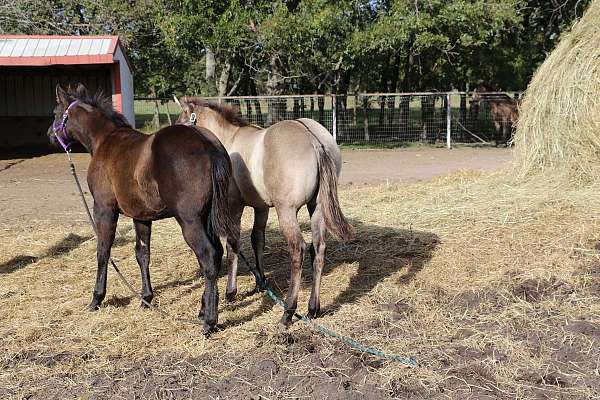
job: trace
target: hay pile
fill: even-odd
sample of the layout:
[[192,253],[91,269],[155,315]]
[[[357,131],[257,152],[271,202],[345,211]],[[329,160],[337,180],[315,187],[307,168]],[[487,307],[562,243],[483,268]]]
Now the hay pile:
[[543,172],[559,176],[571,182],[578,183],[597,181],[600,177],[600,45],[600,0],[594,0],[582,18],[562,40],[537,71],[528,88],[521,107],[515,140],[516,147],[515,158],[517,176],[524,178]]

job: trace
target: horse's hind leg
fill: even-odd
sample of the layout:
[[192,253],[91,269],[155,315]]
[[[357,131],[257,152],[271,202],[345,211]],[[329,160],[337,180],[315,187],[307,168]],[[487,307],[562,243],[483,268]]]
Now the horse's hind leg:
[[192,219],[188,220],[178,220],[182,229],[183,236],[187,243],[194,252],[200,265],[202,266],[204,272],[205,286],[199,316],[204,322],[204,333],[207,334],[213,331],[218,321],[218,295],[217,280],[223,253],[223,249],[218,237],[209,237],[204,226],[199,219]]
[[254,223],[251,236],[251,240],[256,262],[256,270],[252,271],[255,277],[256,283],[255,291],[259,292],[265,290],[267,285],[264,272],[264,256],[263,258],[265,242],[265,231],[268,219],[269,209],[254,208]]
[[[136,236],[135,253],[137,262],[140,268],[142,283],[142,290],[141,295],[143,300],[147,303],[151,303],[153,296],[153,292],[151,284],[149,268],[150,256],[151,222],[152,221],[144,221],[134,220],[134,225]],[[143,302],[141,303],[142,307],[149,307]]]
[[291,266],[289,287],[285,305],[285,309],[281,321],[283,325],[288,326],[292,323],[292,319],[297,307],[297,301],[300,284],[303,257],[306,246],[301,233],[297,218],[297,209],[289,207],[276,207],[280,227],[287,242],[291,260]]
[[94,220],[96,225],[97,241],[97,273],[95,287],[93,293],[93,298],[91,303],[87,308],[92,311],[97,310],[104,299],[106,294],[107,268],[110,257],[110,251],[114,241],[118,217],[116,210],[99,205],[99,203],[94,203]]
[[320,307],[320,287],[322,271],[324,265],[326,245],[325,243],[326,231],[326,227],[321,205],[314,200],[307,204],[311,220],[311,224],[312,242],[310,248],[313,276],[313,282],[311,296],[309,301],[308,312],[309,317],[314,318],[319,317]]

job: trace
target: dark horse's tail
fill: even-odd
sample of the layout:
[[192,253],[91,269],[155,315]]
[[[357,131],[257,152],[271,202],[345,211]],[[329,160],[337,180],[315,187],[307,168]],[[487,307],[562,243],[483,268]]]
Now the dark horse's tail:
[[296,120],[306,127],[312,138],[313,144],[317,153],[317,158],[319,181],[318,201],[321,205],[327,229],[338,237],[343,240],[351,240],[354,236],[354,229],[349,223],[343,214],[339,203],[337,186],[338,180],[337,169],[333,158],[329,151],[310,128],[300,120]]
[[221,148],[219,152],[212,157],[212,202],[210,216],[210,221],[213,231],[218,235],[222,237],[229,236],[233,236],[233,221],[230,214],[228,200],[228,191],[232,178],[232,169],[231,162],[224,148]]

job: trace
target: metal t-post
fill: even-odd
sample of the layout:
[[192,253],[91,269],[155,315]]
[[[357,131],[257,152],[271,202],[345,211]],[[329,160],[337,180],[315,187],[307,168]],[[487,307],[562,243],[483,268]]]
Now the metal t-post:
[[334,141],[337,145],[337,114],[336,99],[336,95],[332,93],[332,130]]
[[447,95],[447,125],[446,140],[447,148],[450,149],[452,148],[451,143],[451,95],[449,92]]

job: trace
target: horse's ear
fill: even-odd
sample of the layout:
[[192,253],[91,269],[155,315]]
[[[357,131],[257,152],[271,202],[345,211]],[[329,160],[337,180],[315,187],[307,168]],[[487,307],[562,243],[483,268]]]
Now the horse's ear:
[[66,92],[60,85],[61,84],[57,84],[56,89],[56,97],[57,103],[60,103],[67,107],[68,104],[68,96]]
[[88,92],[86,87],[81,83],[80,82],[77,86],[76,91],[77,98],[87,98],[88,96]]

